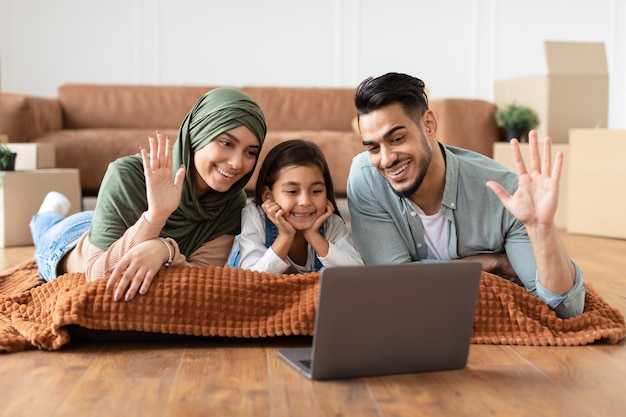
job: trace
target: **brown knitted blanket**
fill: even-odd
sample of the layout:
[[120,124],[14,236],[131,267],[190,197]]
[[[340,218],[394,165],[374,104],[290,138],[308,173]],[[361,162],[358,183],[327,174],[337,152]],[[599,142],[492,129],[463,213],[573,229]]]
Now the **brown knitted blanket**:
[[[55,350],[70,342],[70,328],[78,327],[100,331],[130,331],[154,334],[236,337],[247,338],[313,334],[319,274],[291,275],[269,274],[217,267],[184,267],[163,269],[155,279],[147,295],[138,296],[130,302],[113,302],[110,294],[105,293],[105,280],[87,283],[83,274],[66,274],[48,284],[38,278],[35,262],[30,260],[0,274],[0,351],[10,352],[35,347],[40,349]],[[482,273],[472,341],[477,344],[546,345],[565,346],[582,345],[599,341],[616,343],[625,337],[626,329],[623,315],[603,301],[588,283],[585,311],[582,315],[566,320],[558,318],[549,307],[517,285],[490,274]]]

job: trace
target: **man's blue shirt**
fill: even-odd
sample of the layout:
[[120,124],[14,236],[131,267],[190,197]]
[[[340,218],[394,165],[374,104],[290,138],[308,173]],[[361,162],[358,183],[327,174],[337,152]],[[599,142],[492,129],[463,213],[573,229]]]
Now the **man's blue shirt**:
[[[519,181],[517,175],[492,159],[480,154],[464,149],[441,145],[445,153],[446,165],[446,177],[441,211],[450,223],[448,250],[451,260],[479,254],[506,253],[511,264],[527,291],[537,296],[555,310],[560,317],[567,318],[583,312],[585,289],[582,270],[574,263],[576,277],[574,287],[566,295],[558,295],[548,290],[539,282],[533,250],[525,227],[506,209],[498,198],[485,184],[492,179],[500,184],[513,195]],[[394,264],[425,261],[428,255],[421,221],[413,205],[409,199],[397,195],[387,181],[371,163],[368,152],[363,152],[353,159],[348,179],[347,190],[353,237],[366,264]]]

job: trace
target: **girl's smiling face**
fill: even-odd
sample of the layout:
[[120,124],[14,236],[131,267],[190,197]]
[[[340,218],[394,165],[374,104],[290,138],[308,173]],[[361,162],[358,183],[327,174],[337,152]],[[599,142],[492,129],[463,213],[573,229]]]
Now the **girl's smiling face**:
[[287,166],[279,170],[272,190],[265,186],[264,199],[271,198],[278,204],[285,213],[283,217],[297,230],[307,230],[312,227],[316,219],[326,211],[327,192],[322,170],[314,165],[299,165],[297,166]]

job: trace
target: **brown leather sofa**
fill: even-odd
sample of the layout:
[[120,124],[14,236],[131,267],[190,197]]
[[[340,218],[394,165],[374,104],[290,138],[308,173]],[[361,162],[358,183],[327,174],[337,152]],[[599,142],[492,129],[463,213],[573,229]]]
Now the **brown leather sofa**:
[[[79,168],[83,195],[96,195],[108,164],[117,158],[138,152],[141,146],[147,146],[147,138],[158,130],[171,137],[176,137],[180,123],[199,97],[214,86],[183,86],[66,84],[59,87],[57,99],[12,93],[0,93],[0,131],[8,135],[10,142],[54,143],[57,168]],[[335,189],[340,196],[345,194],[347,177],[352,157],[363,150],[359,135],[351,128],[355,113],[353,101],[354,88],[263,87],[238,87],[257,101],[266,116],[268,132],[261,158],[278,142],[292,138],[303,138],[317,143],[326,155],[333,177]],[[444,143],[477,151],[491,157],[493,145],[500,135],[494,117],[496,106],[486,101],[465,99],[431,99],[431,106],[439,121],[439,140]],[[254,176],[247,187],[248,192],[254,189]]]

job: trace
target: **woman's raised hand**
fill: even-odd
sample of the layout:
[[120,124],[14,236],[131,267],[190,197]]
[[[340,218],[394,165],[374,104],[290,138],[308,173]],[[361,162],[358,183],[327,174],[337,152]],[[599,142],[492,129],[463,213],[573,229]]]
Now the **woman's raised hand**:
[[182,186],[185,173],[185,167],[181,166],[176,173],[174,179],[172,172],[172,153],[173,141],[157,132],[155,138],[151,136],[149,138],[150,152],[142,147],[141,152],[146,182],[146,188],[148,205],[148,209],[146,213],[146,220],[150,223],[156,225],[164,224],[169,216],[175,211],[179,204],[182,191]]

